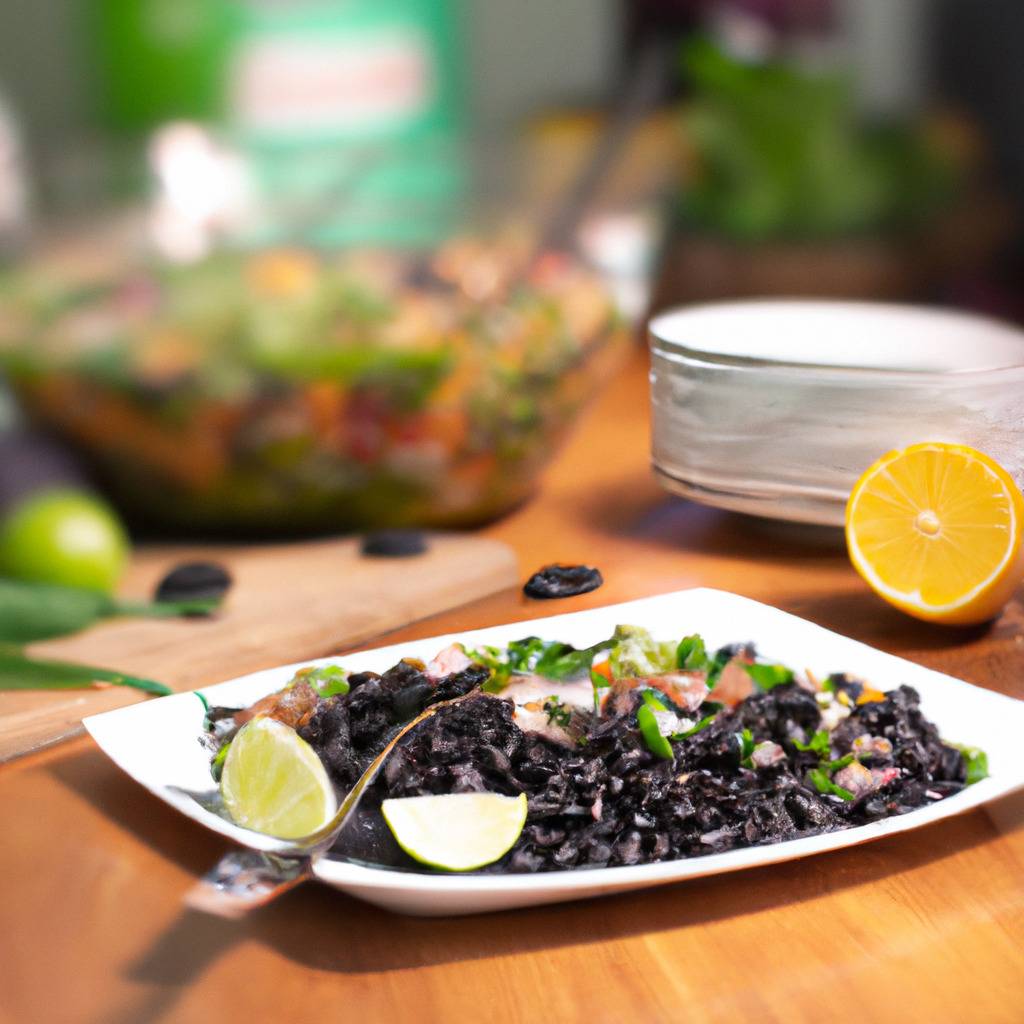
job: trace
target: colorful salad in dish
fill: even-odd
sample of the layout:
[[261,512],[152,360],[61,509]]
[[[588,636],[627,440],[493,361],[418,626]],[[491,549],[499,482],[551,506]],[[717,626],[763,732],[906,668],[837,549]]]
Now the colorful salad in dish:
[[430,265],[396,254],[325,255],[299,249],[219,256],[201,264],[70,278],[40,269],[0,281],[0,363],[32,417],[65,437],[89,458],[119,502],[147,522],[196,528],[290,531],[415,524],[460,524],[490,518],[524,498],[601,371],[601,356],[627,335],[603,282],[576,261],[553,257],[540,260],[523,278],[519,250],[462,239],[439,252]]
[[[407,658],[383,673],[349,673],[337,665],[301,669],[286,687],[243,709],[209,708],[204,736],[229,814],[236,822],[276,834],[305,835],[333,814],[333,795],[349,792],[398,731],[426,708],[449,701],[398,739],[364,794],[352,834],[343,835],[345,856],[392,867],[527,872],[648,863],[696,856],[828,832],[907,812],[947,798],[988,774],[984,752],[945,741],[920,709],[918,692],[905,685],[884,693],[850,674],[813,675],[759,658],[751,642],[708,650],[699,634],[660,642],[639,626],[619,626],[611,637],[586,649],[529,636],[504,648],[449,646],[428,663]],[[307,819],[301,821],[299,792],[242,747],[255,749],[261,732],[268,745],[284,740],[300,763]],[[316,803],[317,778],[328,798]]]

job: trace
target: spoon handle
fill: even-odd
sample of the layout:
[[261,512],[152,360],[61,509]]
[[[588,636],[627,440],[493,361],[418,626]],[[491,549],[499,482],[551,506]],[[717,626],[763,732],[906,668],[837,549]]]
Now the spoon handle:
[[251,910],[264,905],[310,877],[312,861],[310,857],[292,858],[282,857],[250,849],[239,849],[227,854],[186,893],[185,902],[190,908],[229,919],[239,919]]

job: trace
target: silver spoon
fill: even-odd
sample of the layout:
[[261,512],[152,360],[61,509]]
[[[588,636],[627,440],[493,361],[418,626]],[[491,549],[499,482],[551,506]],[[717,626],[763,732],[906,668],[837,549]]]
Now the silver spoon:
[[[185,895],[185,902],[190,908],[227,918],[237,918],[268,902],[311,877],[314,861],[330,848],[353,817],[362,797],[399,741],[415,727],[439,711],[472,698],[494,696],[476,688],[461,696],[432,705],[402,727],[373,761],[341,802],[335,815],[317,831],[297,839],[279,839],[235,825],[238,840],[245,845],[258,841],[259,849],[249,847],[228,853]],[[215,811],[216,791],[210,794],[187,794],[206,809]]]

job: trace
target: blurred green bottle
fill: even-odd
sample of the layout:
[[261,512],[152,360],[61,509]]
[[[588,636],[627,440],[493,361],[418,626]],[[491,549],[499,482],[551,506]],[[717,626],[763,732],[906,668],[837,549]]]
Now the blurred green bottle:
[[215,126],[246,161],[258,199],[243,242],[262,243],[295,240],[329,246],[364,243],[433,244],[452,230],[466,183],[462,92],[464,53],[459,32],[459,0],[94,0],[91,29],[98,58],[102,119],[108,130],[145,136],[169,121],[192,120]]

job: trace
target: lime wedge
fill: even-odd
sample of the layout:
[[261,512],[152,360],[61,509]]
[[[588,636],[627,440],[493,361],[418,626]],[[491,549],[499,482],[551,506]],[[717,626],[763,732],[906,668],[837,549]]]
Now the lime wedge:
[[231,818],[241,826],[277,837],[289,839],[302,837],[314,832],[329,821],[336,809],[335,793],[323,765],[314,751],[293,729],[273,719],[258,716],[243,726],[231,742],[221,776],[221,793]]
[[524,793],[515,798],[491,793],[465,793],[384,800],[382,804],[383,816],[401,848],[412,857],[423,864],[451,871],[467,871],[482,867],[499,859],[513,846],[521,833],[527,817],[527,799]]

